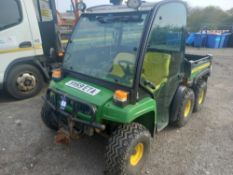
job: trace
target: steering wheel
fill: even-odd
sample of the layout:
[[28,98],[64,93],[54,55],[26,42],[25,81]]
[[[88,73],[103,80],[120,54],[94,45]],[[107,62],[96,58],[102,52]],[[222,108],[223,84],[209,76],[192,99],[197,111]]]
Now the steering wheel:
[[119,64],[122,69],[126,75],[127,77],[127,75],[131,75],[133,73],[130,71],[130,67],[134,67],[134,64],[132,62],[124,60],[121,60],[120,62],[119,60]]

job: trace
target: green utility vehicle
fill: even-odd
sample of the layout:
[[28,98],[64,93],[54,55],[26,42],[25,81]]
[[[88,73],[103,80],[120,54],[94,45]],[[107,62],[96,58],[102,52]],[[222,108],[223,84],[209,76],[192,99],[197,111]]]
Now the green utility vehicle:
[[[182,127],[187,123],[193,111],[198,111],[203,104],[206,95],[208,78],[211,72],[212,56],[208,55],[204,56],[185,55],[185,43],[187,10],[184,2],[176,0],[163,1],[156,3],[140,3],[140,1],[129,0],[127,5],[113,5],[98,6],[87,9],[82,15],[74,31],[67,47],[62,69],[53,71],[53,77],[45,98],[45,103],[42,109],[42,119],[46,126],[57,131],[60,135],[56,138],[60,141],[65,138],[69,139],[81,134],[92,136],[97,133],[107,136],[109,140],[106,149],[106,174],[117,175],[134,175],[139,173],[149,155],[151,138],[158,132],[165,128],[169,123]],[[86,6],[80,3],[80,8]]]

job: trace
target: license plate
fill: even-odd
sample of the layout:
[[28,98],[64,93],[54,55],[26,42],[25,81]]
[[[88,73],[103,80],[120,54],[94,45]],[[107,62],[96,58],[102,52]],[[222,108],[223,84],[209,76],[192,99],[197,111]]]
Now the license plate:
[[60,108],[61,110],[65,110],[66,106],[67,106],[67,102],[65,97],[62,97],[62,99],[60,103]]
[[77,89],[83,92],[92,96],[94,96],[100,93],[102,91],[98,89],[86,84],[76,81],[71,80],[71,81],[68,82],[64,85],[71,87],[75,89]]

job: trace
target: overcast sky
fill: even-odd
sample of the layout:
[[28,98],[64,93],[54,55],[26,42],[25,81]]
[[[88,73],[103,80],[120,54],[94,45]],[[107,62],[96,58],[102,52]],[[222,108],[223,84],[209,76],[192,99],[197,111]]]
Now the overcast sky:
[[[225,10],[227,10],[233,7],[233,0],[186,0],[190,5],[194,7],[194,6],[198,6],[203,7],[211,5],[220,7],[221,8]],[[58,8],[59,11],[67,11],[65,10],[70,9],[70,0],[56,0],[56,1]],[[105,4],[109,3],[110,0],[84,0],[84,1],[88,6],[92,6],[96,5]],[[156,0],[146,0],[149,2],[156,2]]]

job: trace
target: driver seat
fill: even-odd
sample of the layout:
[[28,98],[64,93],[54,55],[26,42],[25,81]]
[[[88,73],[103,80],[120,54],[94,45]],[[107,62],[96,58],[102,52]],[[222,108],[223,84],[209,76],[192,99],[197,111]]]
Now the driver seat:
[[154,52],[147,52],[145,56],[143,67],[142,78],[151,82],[156,86],[155,89],[148,88],[153,92],[155,92],[161,88],[168,80],[170,65],[171,59],[171,55],[166,53]]
[[[134,63],[136,58],[135,59],[135,55],[131,53],[123,52],[122,53],[118,53],[114,59],[112,68],[111,73],[112,75],[122,78],[125,76],[125,73],[123,69],[120,65],[119,62],[121,61],[125,61]],[[131,67],[129,68],[133,70],[133,67]]]

